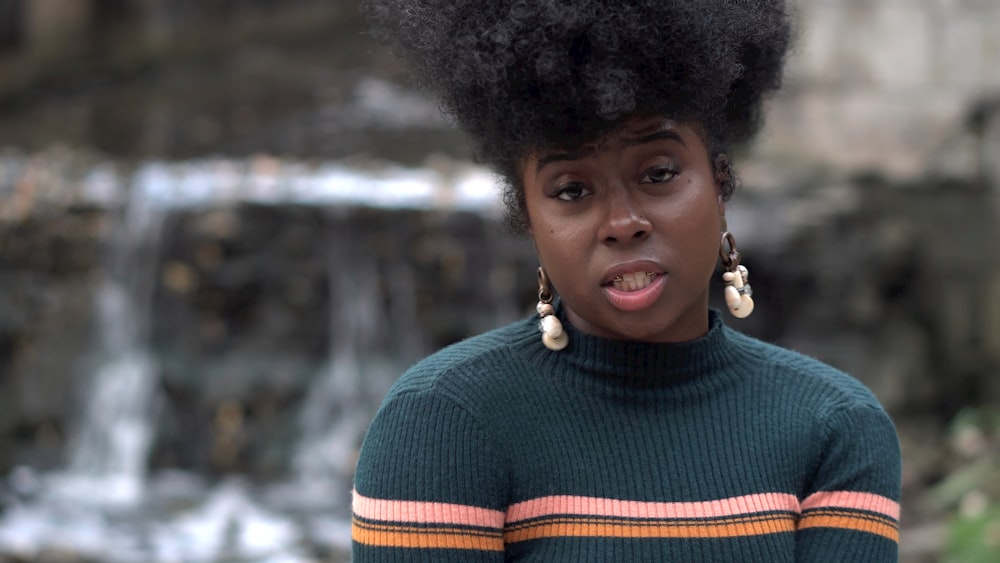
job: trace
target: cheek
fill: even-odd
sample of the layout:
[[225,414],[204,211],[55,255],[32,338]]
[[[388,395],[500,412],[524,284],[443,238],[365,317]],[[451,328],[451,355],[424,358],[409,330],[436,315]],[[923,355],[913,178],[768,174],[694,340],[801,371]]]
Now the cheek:
[[674,232],[675,236],[679,236],[689,240],[703,237],[708,233],[715,233],[721,226],[721,218],[715,197],[704,189],[696,189],[692,186],[690,190],[669,204],[659,208],[659,213],[655,207],[651,213],[661,222],[660,227]]
[[721,222],[715,198],[703,193],[685,205],[675,207],[670,217],[661,217],[667,227],[666,237],[675,250],[683,256],[682,260],[691,266],[689,271],[700,279],[706,270],[710,276],[717,260],[720,237]]
[[572,295],[574,291],[574,281],[581,278],[583,265],[588,258],[586,252],[580,248],[579,242],[561,230],[549,224],[544,225],[536,224],[533,236],[533,240],[540,263],[545,269],[553,286],[561,296]]
[[719,214],[709,213],[705,219],[703,228],[699,231],[701,240],[699,246],[701,247],[705,262],[705,267],[710,277],[714,271],[718,260],[719,251],[721,240],[721,222]]
[[535,248],[541,262],[550,272],[557,276],[568,256],[572,254],[571,247],[573,241],[567,241],[560,231],[547,224],[540,225],[536,224],[532,236]]

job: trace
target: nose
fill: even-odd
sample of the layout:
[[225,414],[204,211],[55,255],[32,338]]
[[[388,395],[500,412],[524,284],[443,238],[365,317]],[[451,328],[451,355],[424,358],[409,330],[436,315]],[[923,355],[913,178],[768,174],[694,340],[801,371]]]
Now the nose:
[[618,189],[608,194],[604,221],[599,230],[598,235],[601,241],[606,244],[622,243],[646,239],[650,235],[652,227],[651,222],[641,213],[641,206],[635,201],[635,197],[626,189]]

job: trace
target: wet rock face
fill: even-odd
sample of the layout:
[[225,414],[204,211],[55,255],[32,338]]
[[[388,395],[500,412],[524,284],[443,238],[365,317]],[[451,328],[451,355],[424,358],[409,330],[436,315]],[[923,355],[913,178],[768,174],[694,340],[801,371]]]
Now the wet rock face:
[[[0,144],[14,143],[36,150],[56,142],[89,147],[120,157],[182,158],[210,153],[244,156],[257,152],[336,159],[361,152],[414,162],[427,147],[468,157],[467,142],[435,116],[434,108],[410,89],[397,62],[367,34],[356,0],[237,0],[206,2],[140,2],[69,0],[8,0],[0,5],[0,71],[0,104]],[[783,90],[769,107],[767,130],[755,147],[756,156],[804,165],[859,171],[875,169],[899,178],[917,178],[945,146],[968,142],[961,135],[975,105],[995,99],[1000,86],[1000,55],[994,30],[1000,23],[1000,4],[986,1],[914,2],[903,0],[793,1],[799,35]],[[976,163],[959,159],[946,165],[971,174]]]
[[[142,159],[176,161],[208,154],[234,157],[236,171],[256,168],[243,156],[260,153],[321,161],[372,156],[429,168],[429,152],[469,158],[469,144],[409,85],[395,60],[363,33],[356,0],[94,1],[84,0],[0,0],[0,145],[18,148],[0,153],[0,476],[13,476],[15,464],[45,470],[67,466],[97,372],[124,353],[109,340],[148,348],[155,363],[156,397],[148,410],[154,431],[148,467],[184,469],[210,476],[235,473],[265,480],[285,475],[348,474],[365,422],[393,380],[413,359],[463,337],[500,325],[533,310],[536,266],[530,243],[502,236],[493,217],[464,212],[291,205],[215,205],[157,213],[153,223],[123,236],[123,210],[99,193],[96,206],[65,195],[82,183],[103,190],[87,161],[90,148],[114,159],[111,170]],[[750,319],[727,321],[740,330],[820,358],[868,383],[899,422],[907,458],[904,511],[926,511],[912,491],[939,481],[949,469],[942,429],[960,407],[1000,405],[1000,232],[1000,53],[996,42],[1000,3],[973,1],[924,3],[905,0],[809,1],[798,2],[801,35],[782,93],[769,105],[767,130],[735,160],[744,185],[726,211],[750,272],[757,306]],[[102,297],[109,281],[125,286],[130,319],[108,315]],[[718,277],[712,285],[713,305],[724,310]]]
[[91,305],[101,267],[102,235],[109,217],[103,210],[88,208],[49,214],[41,213],[15,225],[5,224],[0,232],[0,398],[0,466],[8,468],[15,460],[24,463],[38,462],[49,464],[60,462],[67,429],[68,417],[73,413],[78,381],[74,376],[80,363],[88,360],[90,345],[86,337],[94,328],[91,313]]
[[[367,409],[373,409],[392,380],[413,360],[439,347],[523,316],[533,307],[535,259],[529,242],[504,235],[494,218],[465,212],[245,204],[241,206],[170,211],[163,217],[156,246],[140,241],[136,259],[152,264],[152,291],[136,313],[148,316],[147,344],[157,361],[159,385],[152,466],[274,477],[288,471],[303,432],[302,411],[331,364],[383,357],[386,363],[339,382]],[[838,209],[821,190],[805,190],[783,202],[785,212],[775,219],[772,202],[743,193],[731,225],[784,222],[789,232],[775,240],[741,235],[740,247],[751,270],[757,308],[749,319],[727,321],[740,330],[797,349],[842,368],[866,382],[894,414],[947,418],[960,406],[1000,400],[995,374],[1000,365],[1000,261],[987,242],[1000,240],[989,191],[981,184],[955,182],[900,188],[867,180],[829,190],[847,190]],[[0,275],[0,384],[2,398],[0,469],[15,463],[58,465],[68,432],[79,418],[82,386],[101,359],[97,293],[108,272],[115,214],[95,209],[75,209],[57,216],[37,217],[4,228]],[[712,305],[724,309],[715,279]],[[119,265],[117,277],[128,280],[130,274]]]
[[[379,348],[374,340],[385,340],[411,358],[492,326],[496,316],[512,318],[511,303],[526,306],[523,285],[516,282],[512,269],[524,265],[530,258],[529,242],[505,238],[496,222],[471,213],[415,210],[337,209],[302,206],[244,206],[232,209],[177,212],[168,221],[156,308],[154,346],[208,359],[229,354],[233,347],[246,346],[260,355],[323,358],[341,341]],[[343,310],[356,300],[371,300],[370,319],[346,319]],[[352,326],[338,323],[362,323],[371,334],[352,333]],[[198,331],[174,331],[192,325]],[[533,283],[533,270],[523,276]]]
[[[131,255],[141,266],[155,253],[153,272],[134,272],[118,263],[114,276],[128,283],[152,278],[151,301],[140,302],[147,289],[130,290],[141,327],[148,323],[148,336],[137,343],[150,347],[159,367],[158,424],[152,465],[224,472],[235,471],[263,476],[286,472],[303,429],[299,415],[312,384],[324,375],[337,355],[380,356],[393,363],[392,379],[409,363],[432,350],[522,316],[532,305],[534,279],[533,252],[528,242],[505,236],[496,221],[470,212],[322,208],[290,205],[247,205],[229,208],[172,211],[163,218],[156,247],[136,239],[142,250]],[[98,292],[109,275],[111,247],[128,241],[106,239],[115,213],[79,209],[54,219],[40,218],[9,228],[4,232],[0,289],[3,324],[0,328],[0,385],[4,391],[0,467],[21,463],[51,467],[60,464],[72,425],[79,419],[84,389],[103,357]],[[372,409],[391,380],[362,399]]]
[[[373,154],[408,163],[421,161],[428,146],[460,156],[470,155],[464,136],[445,126],[434,105],[401,85],[401,71],[396,61],[365,32],[358,0],[322,0],[129,3],[49,0],[15,2],[19,16],[0,24],[0,143],[39,151],[55,143],[92,148],[120,159],[153,158],[179,159],[214,154],[243,156],[261,153],[330,159],[360,154]],[[69,5],[80,17],[64,17]],[[4,36],[12,37],[6,50],[2,46]]]
[[855,375],[872,388],[890,411],[897,415],[945,417],[965,405],[989,404],[1000,399],[1000,389],[992,375],[1000,366],[1000,313],[996,277],[1000,270],[1000,258],[990,255],[986,241],[1000,240],[993,200],[986,184],[943,181],[917,186],[890,186],[878,181],[861,180],[851,188],[857,203],[849,209],[797,230],[775,255],[769,253],[764,271],[770,278],[753,282],[766,325],[758,328],[781,344],[814,355]]

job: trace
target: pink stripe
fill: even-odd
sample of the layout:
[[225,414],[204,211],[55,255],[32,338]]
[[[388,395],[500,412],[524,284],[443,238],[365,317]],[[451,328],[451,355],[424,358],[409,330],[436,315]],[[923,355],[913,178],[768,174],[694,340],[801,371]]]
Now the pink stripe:
[[802,504],[803,511],[824,508],[845,508],[863,510],[884,515],[898,521],[900,516],[900,507],[899,503],[890,499],[876,494],[850,491],[832,491],[828,492],[818,492],[806,498]]
[[499,529],[503,527],[504,512],[479,507],[457,504],[434,502],[404,501],[368,498],[353,490],[352,510],[355,515],[365,519],[398,523],[420,523],[449,524],[492,528]]
[[782,493],[763,493],[702,502],[643,502],[579,496],[553,496],[537,498],[512,505],[507,509],[506,522],[510,523],[528,519],[559,514],[587,516],[600,516],[667,519],[723,517],[773,511],[799,512],[800,506],[796,496]]

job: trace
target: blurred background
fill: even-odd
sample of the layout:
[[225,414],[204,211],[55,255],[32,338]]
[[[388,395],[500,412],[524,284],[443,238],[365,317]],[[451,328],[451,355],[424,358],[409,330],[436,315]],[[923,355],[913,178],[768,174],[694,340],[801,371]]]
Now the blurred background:
[[[535,261],[529,242],[502,233],[492,175],[471,161],[467,143],[408,82],[398,63],[366,35],[356,0],[0,0],[0,561],[347,561],[349,557],[349,490],[356,450],[380,398],[408,363],[443,345],[521,317],[534,308]],[[896,420],[904,451],[903,562],[1000,562],[1000,80],[1000,3],[987,0],[797,0],[801,33],[783,92],[770,102],[768,128],[735,159],[744,184],[729,206],[729,224],[752,271],[757,311],[734,327],[804,352],[851,372],[873,389]]]

